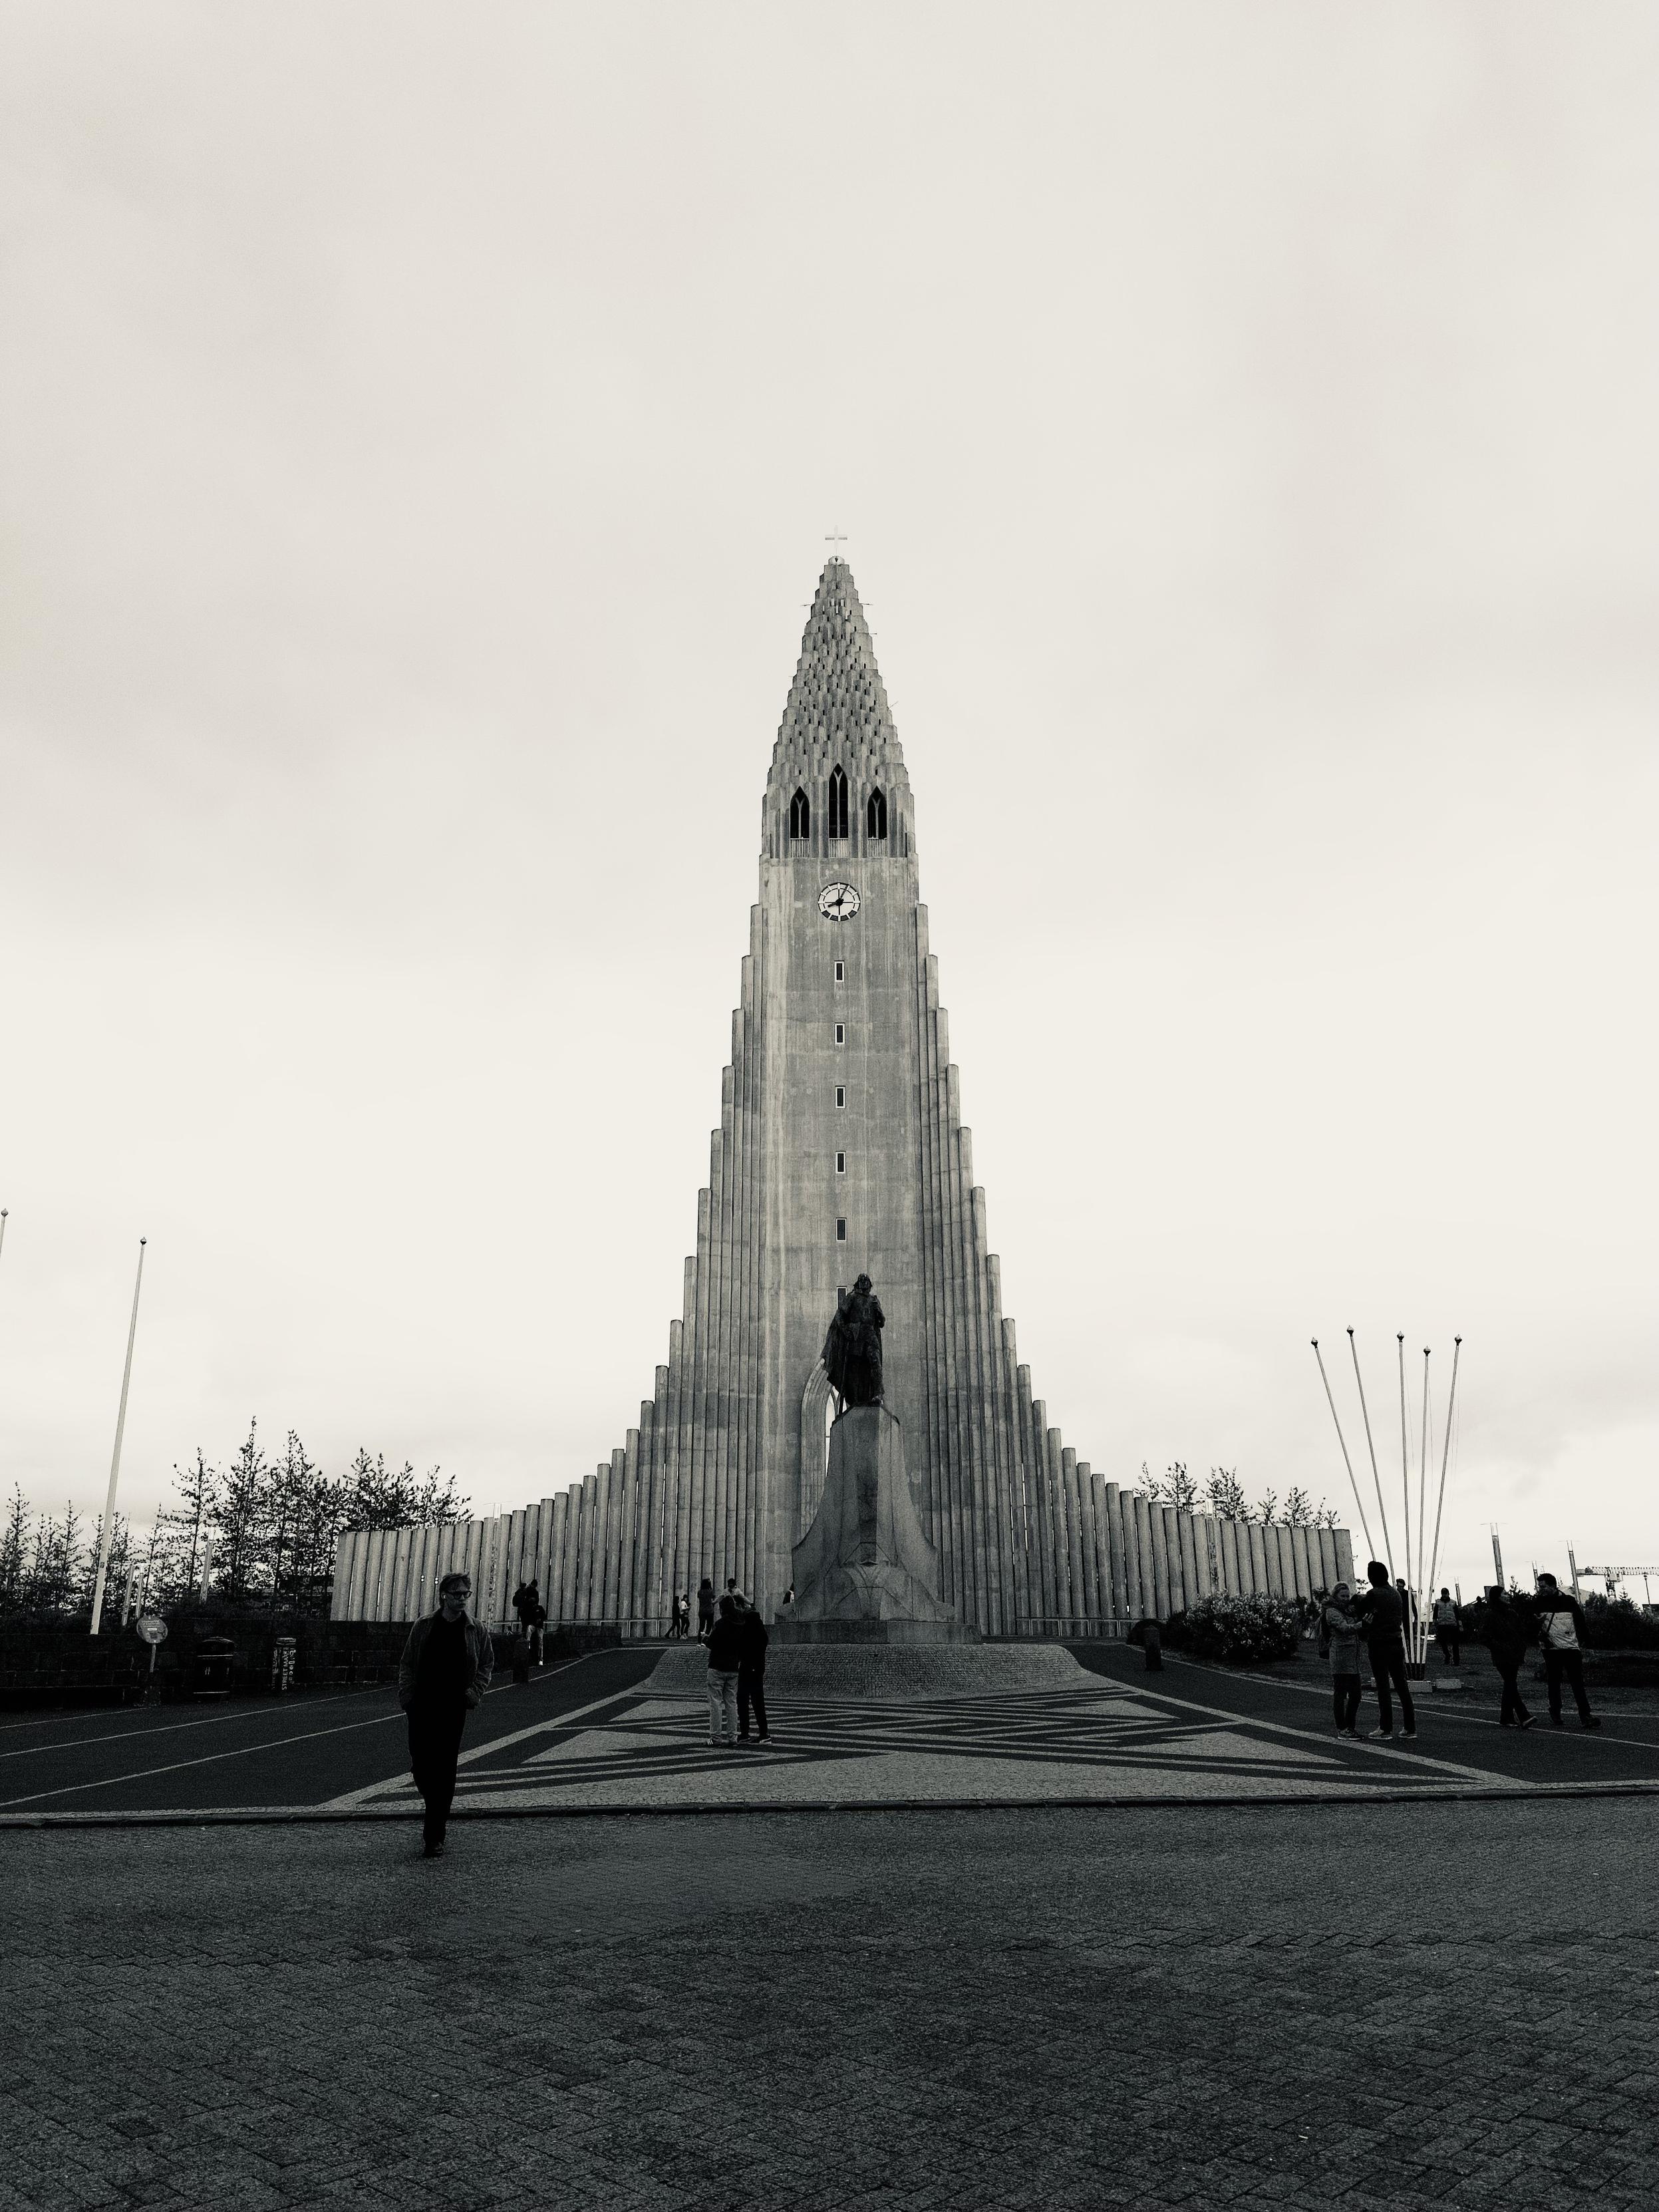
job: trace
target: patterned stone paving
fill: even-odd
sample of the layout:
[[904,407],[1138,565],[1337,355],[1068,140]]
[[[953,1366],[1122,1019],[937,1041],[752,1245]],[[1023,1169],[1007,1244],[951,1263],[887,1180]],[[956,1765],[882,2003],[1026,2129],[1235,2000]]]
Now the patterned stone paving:
[[[464,1754],[457,1810],[679,1809],[710,1804],[811,1806],[925,1802],[994,1803],[1237,1797],[1267,1800],[1501,1783],[1482,1768],[1399,1747],[1342,1743],[1315,1729],[1240,1717],[1194,1699],[1093,1680],[1074,1689],[921,1698],[905,1705],[850,1698],[796,1700],[772,1714],[774,1743],[732,1752],[708,1746],[706,1706],[688,1698],[633,1693],[544,1723]],[[394,1778],[332,1800],[337,1808],[414,1809],[408,1778]]]

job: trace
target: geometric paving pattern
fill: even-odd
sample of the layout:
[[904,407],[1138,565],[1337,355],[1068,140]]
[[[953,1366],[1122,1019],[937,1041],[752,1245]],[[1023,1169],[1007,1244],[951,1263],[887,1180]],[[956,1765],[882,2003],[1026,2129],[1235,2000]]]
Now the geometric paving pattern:
[[[1365,1796],[1502,1781],[1501,1776],[1406,1748],[1341,1742],[1317,1729],[1244,1719],[1191,1699],[1096,1680],[1073,1688],[921,1698],[902,1705],[850,1698],[794,1698],[770,1713],[774,1742],[765,1749],[715,1750],[708,1744],[706,1706],[688,1698],[632,1692],[464,1753],[455,1808],[499,1811],[550,1808],[663,1809],[710,1806],[866,1804],[882,1802],[1015,1802],[1231,1797]],[[333,1800],[340,1807],[412,1809],[417,1802],[406,1776]]]

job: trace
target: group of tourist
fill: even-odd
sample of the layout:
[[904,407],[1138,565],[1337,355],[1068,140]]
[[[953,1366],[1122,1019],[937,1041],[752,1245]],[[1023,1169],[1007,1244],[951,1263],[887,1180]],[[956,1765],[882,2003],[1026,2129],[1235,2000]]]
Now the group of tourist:
[[731,1577],[717,1601],[709,1579],[705,1577],[698,1593],[699,1640],[706,1645],[710,1746],[732,1749],[745,1744],[764,1747],[770,1745],[763,1684],[769,1635],[761,1614]]
[[[1318,1607],[1318,1648],[1329,1658],[1336,1733],[1357,1740],[1358,1710],[1364,1686],[1359,1658],[1364,1645],[1378,1705],[1378,1726],[1369,1732],[1371,1741],[1394,1741],[1394,1693],[1400,1698],[1401,1741],[1415,1741],[1417,1731],[1406,1662],[1406,1633],[1415,1623],[1414,1601],[1403,1583],[1391,1583],[1386,1565],[1373,1559],[1367,1567],[1367,1588],[1356,1595],[1346,1582],[1339,1582]],[[1535,1638],[1543,1656],[1551,1724],[1561,1728],[1563,1683],[1571,1686],[1582,1727],[1593,1729],[1601,1724],[1590,1710],[1583,1680],[1584,1616],[1577,1598],[1561,1590],[1553,1574],[1540,1574],[1536,1595],[1529,1603],[1494,1585],[1486,1593],[1480,1634],[1502,1680],[1499,1725],[1525,1729],[1535,1723],[1521,1695],[1517,1678],[1528,1649]],[[1463,1625],[1459,1607],[1443,1587],[1431,1611],[1437,1644],[1448,1664],[1460,1664]]]

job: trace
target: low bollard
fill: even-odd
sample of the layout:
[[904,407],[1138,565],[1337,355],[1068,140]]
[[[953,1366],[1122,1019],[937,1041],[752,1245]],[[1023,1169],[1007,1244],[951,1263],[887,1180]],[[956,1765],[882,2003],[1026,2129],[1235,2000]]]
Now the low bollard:
[[1159,1624],[1154,1620],[1148,1620],[1143,1626],[1143,1638],[1146,1671],[1162,1671],[1161,1634]]

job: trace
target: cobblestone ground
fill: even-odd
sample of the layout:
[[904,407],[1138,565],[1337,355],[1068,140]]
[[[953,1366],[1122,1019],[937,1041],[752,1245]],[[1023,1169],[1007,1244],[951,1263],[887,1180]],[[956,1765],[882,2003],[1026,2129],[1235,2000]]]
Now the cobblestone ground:
[[1149,1811],[756,1815],[463,1824],[445,1860],[422,1862],[400,1826],[9,1832],[0,1838],[8,2094],[0,2103],[0,2203],[46,2212],[63,2206],[582,2208],[1139,2207],[1577,2208],[1651,2205],[1659,2015],[1659,1881],[1650,1802],[1582,1801]]

